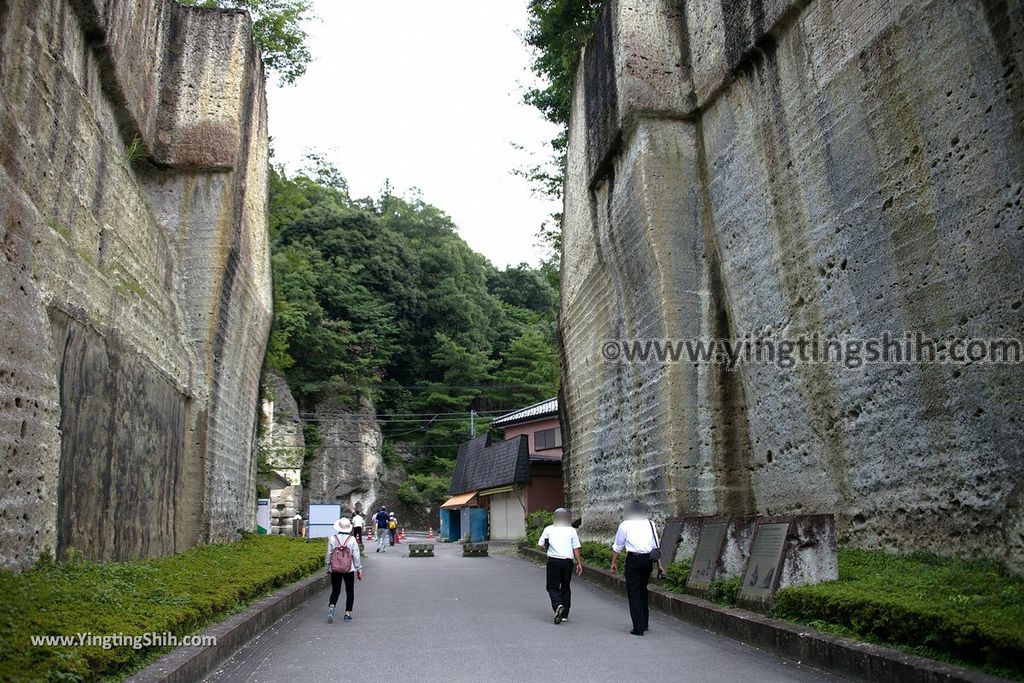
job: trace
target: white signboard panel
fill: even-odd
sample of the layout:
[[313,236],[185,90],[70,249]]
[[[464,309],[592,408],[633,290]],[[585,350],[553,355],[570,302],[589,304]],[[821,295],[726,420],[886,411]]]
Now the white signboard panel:
[[309,509],[309,518],[307,528],[309,538],[320,538],[329,536],[334,533],[333,525],[341,516],[341,504],[310,504]]

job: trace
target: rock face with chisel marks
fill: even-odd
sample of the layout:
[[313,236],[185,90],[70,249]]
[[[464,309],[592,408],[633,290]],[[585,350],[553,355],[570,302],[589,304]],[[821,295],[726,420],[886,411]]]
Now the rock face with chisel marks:
[[574,89],[564,206],[561,331],[563,366],[562,401],[568,503],[594,534],[612,531],[625,501],[640,496],[660,515],[836,513],[840,541],[867,547],[985,553],[1023,567],[1024,365],[893,363],[848,368],[835,364],[742,364],[735,372],[709,362],[607,362],[604,343],[625,339],[747,338],[760,346],[815,333],[852,339],[919,331],[936,338],[1024,338],[1024,211],[1024,9],[1018,0],[760,0],[756,2],[609,0],[583,54]]
[[45,553],[67,556],[73,549],[96,559],[123,559],[181,551],[199,542],[227,539],[254,525],[255,462],[254,447],[259,377],[272,313],[266,215],[267,135],[263,71],[246,13],[187,8],[169,0],[13,0],[0,4],[0,424],[0,566],[23,569]]

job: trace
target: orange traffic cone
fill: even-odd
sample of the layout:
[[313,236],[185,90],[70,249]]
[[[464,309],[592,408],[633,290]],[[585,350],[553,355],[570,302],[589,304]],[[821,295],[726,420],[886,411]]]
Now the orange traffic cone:
[[367,530],[367,540],[371,541],[375,540],[374,537],[372,527]]
[[433,539],[433,532],[432,527],[428,527],[428,539]]
[[405,540],[406,536],[406,534],[404,528],[402,528],[399,535],[399,539],[401,540]]

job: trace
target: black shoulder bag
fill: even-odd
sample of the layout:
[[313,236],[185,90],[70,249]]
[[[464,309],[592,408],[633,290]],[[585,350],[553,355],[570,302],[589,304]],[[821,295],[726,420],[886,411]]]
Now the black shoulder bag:
[[661,559],[660,540],[652,521],[649,521],[655,541],[655,547],[649,554],[649,558],[652,562],[656,562]]

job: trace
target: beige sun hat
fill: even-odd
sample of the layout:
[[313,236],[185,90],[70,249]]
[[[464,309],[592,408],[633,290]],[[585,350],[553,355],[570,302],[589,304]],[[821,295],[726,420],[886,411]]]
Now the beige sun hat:
[[345,517],[342,517],[333,524],[333,528],[340,533],[351,533],[353,530],[353,526],[351,520]]

